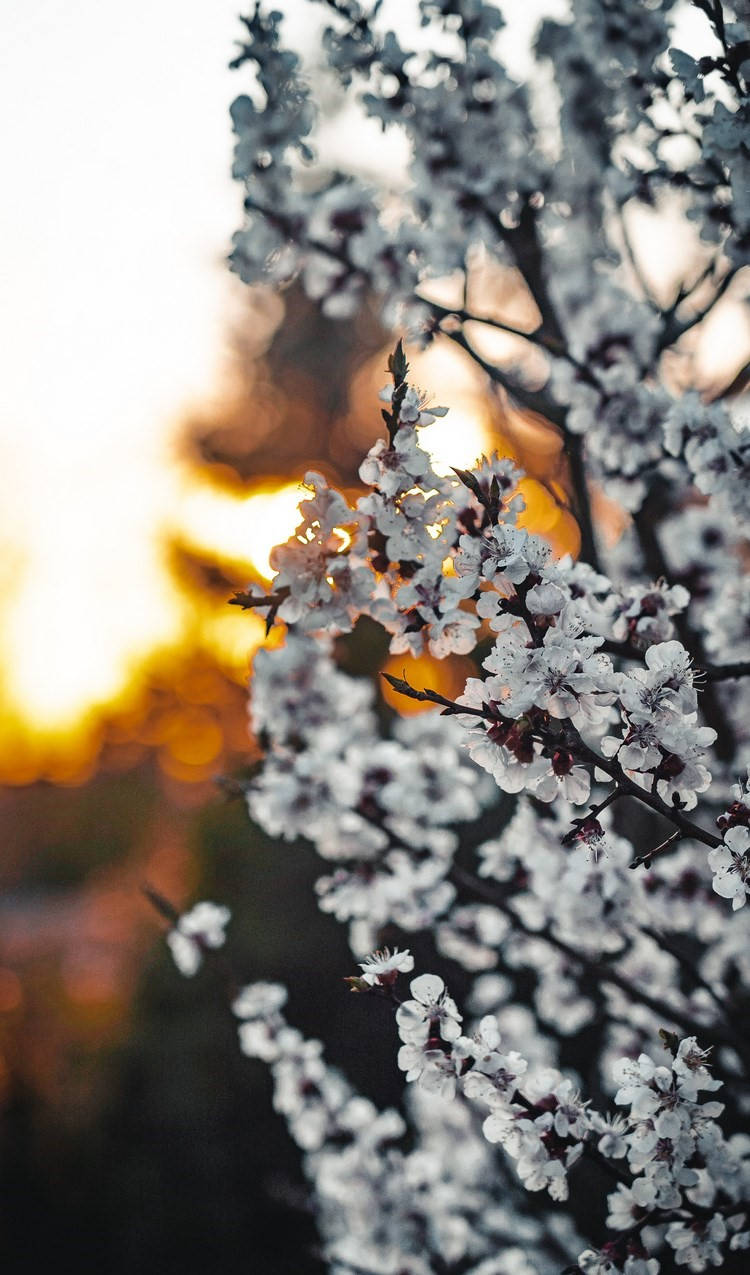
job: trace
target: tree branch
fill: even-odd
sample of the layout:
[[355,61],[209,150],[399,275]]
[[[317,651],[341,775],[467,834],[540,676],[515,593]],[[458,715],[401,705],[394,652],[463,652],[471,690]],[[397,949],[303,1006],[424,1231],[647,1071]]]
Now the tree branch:
[[750,675],[750,661],[739,661],[720,665],[702,663],[701,667],[706,676],[707,681],[714,682],[737,679]]
[[739,267],[729,267],[716,286],[714,294],[710,300],[691,315],[683,320],[678,320],[674,311],[676,307],[667,313],[657,347],[657,353],[661,353],[670,346],[674,344],[687,332],[702,322],[710,313],[716,304],[725,294],[737,273]]
[[591,565],[599,573],[601,569],[591,509],[587,478],[584,460],[584,441],[582,436],[568,432],[566,436],[565,450],[568,457],[575,502],[575,512],[581,537],[581,546],[580,557]]
[[566,411],[541,392],[528,389],[510,375],[485,359],[469,341],[462,330],[453,332],[441,330],[443,334],[465,351],[490,379],[503,388],[522,407],[544,417],[564,430]]
[[[516,929],[528,936],[545,942],[570,960],[585,968],[599,980],[616,986],[632,1000],[636,1001],[652,1011],[657,1017],[673,1022],[691,1035],[695,1034],[696,1026],[693,1016],[665,1003],[644,990],[636,987],[617,970],[602,962],[585,955],[579,948],[574,948],[551,932],[535,930],[524,922],[506,897],[459,866],[454,864],[447,877],[456,885],[475,897],[493,905],[507,917]],[[735,1044],[735,1036],[718,1028],[701,1025],[700,1030],[702,1034],[720,1044]]]

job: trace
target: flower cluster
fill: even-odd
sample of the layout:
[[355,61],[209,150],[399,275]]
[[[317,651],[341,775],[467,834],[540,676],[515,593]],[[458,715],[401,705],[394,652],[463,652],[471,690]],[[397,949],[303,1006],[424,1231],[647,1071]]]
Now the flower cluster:
[[[553,1238],[575,1245],[577,1238],[557,1222],[533,1222],[521,1203],[508,1201],[509,1183],[494,1167],[491,1148],[478,1130],[468,1106],[450,1102],[419,1085],[409,1105],[411,1138],[402,1116],[392,1109],[380,1112],[325,1061],[320,1041],[304,1039],[284,1018],[285,990],[277,984],[256,983],[242,989],[234,1003],[242,1052],[271,1066],[275,1104],[305,1156],[304,1164],[314,1195],[326,1262],[335,1275],[346,1275],[361,1266],[377,1275],[392,1275],[395,1271],[429,1275],[432,1260],[465,1263],[474,1274],[555,1275]],[[412,1025],[416,1031],[420,1012],[436,1009],[449,1037],[455,1012],[430,975],[415,980],[419,1010]],[[382,972],[384,954],[378,953],[362,967],[375,966]],[[401,953],[400,965],[406,970],[408,953]],[[504,1254],[502,1266],[495,1265],[498,1251]]]
[[629,1107],[631,1132],[628,1137],[628,1161],[634,1176],[632,1187],[620,1186],[610,1198],[608,1224],[616,1230],[626,1230],[645,1216],[658,1216],[660,1210],[683,1209],[687,1201],[701,1207],[698,1219],[674,1221],[666,1230],[666,1243],[675,1250],[677,1264],[689,1264],[691,1271],[722,1264],[722,1242],[728,1238],[727,1217],[732,1216],[732,1230],[739,1230],[745,1218],[734,1207],[737,1201],[746,1199],[750,1166],[746,1155],[728,1145],[715,1121],[724,1109],[720,1102],[699,1100],[700,1090],[712,1092],[721,1086],[707,1070],[708,1054],[690,1037],[679,1042],[670,1066],[657,1066],[646,1053],[636,1061],[623,1060],[616,1068],[621,1085],[614,1102]]
[[[313,846],[325,866],[315,888],[320,908],[345,924],[360,972],[345,981],[362,999],[394,1006],[398,1050],[392,1069],[408,1081],[404,1113],[376,1110],[283,1018],[284,989],[256,982],[234,1000],[242,1050],[271,1066],[276,1104],[304,1154],[326,1261],[333,1275],[560,1275],[653,1275],[678,1265],[699,1273],[750,1247],[746,1064],[750,958],[744,905],[750,890],[750,789],[731,786],[750,763],[750,597],[747,526],[750,438],[745,403],[748,351],[710,385],[700,370],[704,322],[721,305],[738,305],[750,256],[748,26],[724,0],[695,0],[699,52],[683,49],[682,5],[666,1],[572,0],[564,20],[542,20],[525,51],[534,70],[518,81],[522,59],[496,4],[481,0],[413,0],[424,35],[388,29],[389,5],[327,0],[322,45],[328,86],[339,84],[367,127],[398,131],[405,162],[310,163],[326,139],[303,57],[284,46],[282,17],[256,3],[235,65],[250,73],[249,91],[234,103],[235,175],[244,185],[246,222],[236,236],[232,264],[245,280],[300,281],[328,317],[350,317],[369,299],[415,342],[456,345],[500,393],[502,411],[544,417],[566,464],[543,475],[551,498],[580,525],[579,557],[560,556],[524,507],[522,463],[497,451],[447,475],[436,473],[421,432],[445,412],[414,384],[399,340],[380,401],[383,432],[361,461],[359,497],[311,470],[296,532],[272,553],[273,580],[236,595],[277,633],[255,657],[249,720],[266,759],[243,784],[250,817],[272,837]],[[380,628],[393,656],[447,660],[462,679],[453,699],[424,674],[385,675],[396,695],[433,710],[404,718],[338,661],[363,620]],[[639,238],[644,211],[684,217],[684,277],[672,287],[651,278]],[[181,918],[169,914],[171,950],[186,975],[223,943],[227,910],[203,903]],[[415,973],[409,938],[435,951],[435,973]]]
[[733,910],[743,907],[750,892],[750,829],[746,826],[733,826],[725,832],[722,845],[709,851],[708,861],[713,873],[713,889],[722,897],[731,899]]
[[[629,589],[619,596],[604,576],[552,560],[544,539],[514,525],[518,497],[510,495],[517,472],[499,459],[483,460],[473,471],[460,471],[460,483],[437,478],[413,436],[425,412],[405,377],[407,367],[399,350],[394,358],[389,429],[394,445],[374,444],[362,473],[379,483],[385,471],[389,481],[351,507],[317,475],[307,475],[315,495],[300,505],[304,518],[296,534],[271,560],[278,569],[270,594],[253,596],[247,603],[303,632],[345,633],[365,614],[391,632],[391,651],[418,654],[426,644],[432,655],[465,654],[475,648],[483,623],[498,636],[483,665],[490,677],[469,680],[458,703],[470,711],[459,716],[469,732],[469,754],[509,793],[525,788],[546,802],[561,794],[579,805],[589,797],[590,775],[582,765],[581,734],[599,733],[604,756],[615,757],[623,775],[655,789],[665,804],[691,808],[711,777],[701,760],[716,731],[697,722],[698,703],[687,653],[678,640],[658,641],[671,631],[670,616],[684,608],[690,596],[682,586]],[[626,640],[645,655],[646,668],[617,674],[610,656],[599,650],[606,640]],[[615,708],[620,712],[624,735],[601,735]],[[397,449],[408,428],[409,452]],[[323,770],[319,749],[312,763]],[[475,504],[465,505],[464,490]],[[285,835],[295,834],[292,820]]]
[[[719,894],[744,903],[750,816],[744,788],[720,818],[723,840],[684,820],[712,781],[705,759],[718,730],[701,722],[700,678],[675,627],[691,606],[691,592],[682,582],[625,580],[620,588],[588,564],[555,559],[544,539],[517,525],[519,470],[495,456],[448,480],[435,475],[417,439],[431,414],[410,383],[400,344],[391,360],[392,386],[384,395],[387,436],[371,448],[360,475],[372,490],[352,505],[315,475],[297,535],[274,554],[275,581],[246,600],[288,630],[285,642],[257,653],[251,699],[251,723],[266,752],[265,765],[246,785],[249,814],[271,835],[310,841],[333,868],[316,883],[320,906],[350,926],[350,945],[361,959],[388,928],[434,933],[437,951],[477,976],[472,999],[481,1017],[468,1030],[440,975],[413,978],[409,999],[394,997],[397,980],[415,965],[409,951],[382,949],[360,960],[361,975],[348,980],[354,990],[397,999],[398,1067],[430,1101],[464,1101],[483,1110],[483,1140],[504,1147],[525,1190],[567,1200],[573,1170],[583,1155],[627,1162],[632,1178],[609,1195],[606,1220],[615,1237],[604,1248],[584,1250],[580,1269],[654,1272],[656,1260],[643,1245],[644,1218],[661,1224],[660,1239],[694,1269],[742,1242],[742,1205],[747,1195],[745,1168],[716,1123],[722,1104],[696,1103],[697,1088],[716,1088],[693,1037],[684,1037],[671,1064],[655,1064],[643,1049],[659,1029],[693,1022],[729,1043],[723,1002],[739,960],[750,981],[741,932],[710,905]],[[470,653],[484,635],[483,663],[455,701],[391,676],[396,691],[444,708],[383,726],[371,684],[340,671],[330,636],[350,631],[365,615],[389,632],[392,652]],[[300,1129],[285,1097],[277,1099],[302,1147],[325,1146],[328,1115],[319,1048],[276,1033],[274,1011],[242,1022],[243,1049],[271,1061],[279,1076],[303,1074],[313,1096]],[[627,1121],[593,1110],[579,1097],[579,1080],[559,1069],[560,1051],[524,1021],[523,998],[530,999],[536,1022],[560,1042],[603,1020],[599,1069],[605,1091],[614,1068],[620,1082],[614,1102],[631,1107]],[[646,802],[688,843],[645,876],[631,870],[647,860],[619,830],[614,802]],[[460,828],[498,805],[498,793],[524,794],[497,837],[476,840],[478,893],[467,899],[455,860]],[[683,985],[681,952],[659,938],[668,905],[673,936],[696,936],[704,946]],[[613,787],[588,813],[575,814],[603,778]],[[524,1023],[524,1054],[500,1045]],[[279,1039],[290,1041],[289,1057],[275,1058]],[[731,1069],[740,1063],[733,1042],[726,1055]]]
[[705,405],[695,391],[690,391],[673,405],[664,420],[665,446],[670,455],[683,456],[697,489],[707,496],[715,496],[728,515],[747,520],[747,487],[750,480],[750,434],[739,421],[734,421],[723,406],[716,403]]
[[491,796],[488,786],[462,753],[460,727],[444,730],[429,715],[398,723],[391,738],[381,738],[373,711],[373,686],[337,670],[329,647],[310,637],[290,634],[284,647],[258,652],[255,663],[251,717],[253,728],[268,751],[263,770],[247,787],[249,813],[269,834],[291,840],[303,836],[314,843],[319,855],[336,866],[316,883],[321,908],[352,926],[352,944],[358,952],[370,951],[379,929],[392,921],[408,931],[428,926],[453,901],[454,889],[446,879],[457,841],[453,825],[476,818]]
[[698,725],[698,702],[689,655],[677,640],[651,646],[645,653],[645,667],[618,675],[618,698],[622,708],[627,733],[621,738],[607,736],[602,744],[605,755],[614,756],[629,777],[645,787],[655,790],[666,804],[691,809],[697,804],[697,795],[709,786],[711,774],[701,763],[707,749],[716,739],[714,728]]
[[177,919],[176,923],[167,935],[167,941],[175,963],[180,972],[187,977],[193,976],[202,965],[205,954],[223,946],[226,938],[225,929],[231,917],[230,909],[210,902],[199,902]]

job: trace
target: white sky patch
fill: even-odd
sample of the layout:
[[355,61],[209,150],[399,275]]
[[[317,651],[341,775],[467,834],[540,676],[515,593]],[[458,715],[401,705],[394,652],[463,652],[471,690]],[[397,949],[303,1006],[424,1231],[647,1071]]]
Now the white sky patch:
[[226,66],[240,32],[235,1],[162,0],[154,6],[118,6],[95,0],[29,0],[0,6],[0,110],[6,123],[2,141],[0,337],[4,354],[0,414],[0,538],[7,564],[2,574],[2,652],[12,695],[40,719],[58,720],[75,709],[85,684],[93,700],[116,692],[133,657],[177,632],[180,614],[154,544],[171,496],[170,450],[176,423],[187,405],[205,399],[219,383],[233,302],[240,289],[222,262],[240,215],[241,191],[229,180],[232,140],[227,107],[242,85]]

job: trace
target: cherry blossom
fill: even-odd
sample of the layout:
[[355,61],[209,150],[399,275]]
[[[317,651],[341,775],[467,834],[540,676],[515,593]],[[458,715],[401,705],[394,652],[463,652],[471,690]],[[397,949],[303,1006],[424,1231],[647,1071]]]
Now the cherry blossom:
[[724,833],[723,845],[709,851],[708,862],[714,874],[712,885],[717,894],[732,901],[732,906],[735,910],[744,906],[750,889],[750,828],[743,826],[733,826]]
[[372,985],[389,986],[400,973],[407,973],[414,969],[414,960],[408,950],[400,951],[396,948],[392,952],[387,947],[381,951],[376,951],[363,962],[359,964],[363,972],[362,977],[366,982]]
[[210,902],[201,902],[194,905],[190,910],[179,917],[175,926],[167,935],[167,942],[177,967],[182,974],[188,977],[193,976],[201,966],[206,952],[223,946],[226,937],[225,930],[231,916],[230,909]]
[[[293,24],[255,4],[233,65],[245,78],[232,112],[244,215],[230,263],[245,282],[298,283],[326,317],[350,320],[375,306],[395,345],[372,420],[381,432],[360,462],[361,494],[337,490],[335,474],[306,473],[296,532],[271,554],[272,579],[234,597],[276,631],[254,659],[249,722],[265,759],[239,783],[251,819],[287,853],[318,855],[317,906],[344,925],[360,973],[346,980],[381,1022],[385,1050],[407,1085],[403,1112],[377,1110],[284,1018],[285,989],[257,982],[232,995],[241,1050],[271,1068],[275,1102],[302,1154],[324,1262],[333,1275],[561,1275],[658,1275],[660,1264],[707,1270],[750,1245],[750,1145],[746,1136],[750,956],[744,907],[750,883],[750,788],[736,779],[750,764],[750,596],[747,523],[750,446],[742,324],[727,311],[738,338],[734,372],[702,372],[705,327],[722,305],[740,305],[750,254],[748,25],[736,4],[697,0],[683,32],[683,6],[660,0],[637,8],[623,0],[572,0],[567,13],[537,19],[523,58],[512,53],[512,12],[486,0],[413,0],[408,21],[391,31],[393,5],[325,0],[319,51],[325,94],[399,142],[399,154],[330,158],[315,66],[295,48]],[[447,412],[412,382],[404,342],[472,360],[501,428],[490,454],[438,475],[421,433]],[[228,909],[204,902],[182,917],[161,901],[174,960],[188,976],[223,943]],[[379,696],[377,681],[345,671],[341,646],[363,621],[380,630],[391,692],[430,711],[402,718]],[[653,275],[639,226],[666,214],[682,220],[674,279]],[[451,696],[447,680],[399,672],[398,657],[430,655],[461,673]],[[545,527],[523,506],[528,476],[545,486],[552,516]],[[526,476],[510,436],[547,442],[546,460]],[[581,552],[562,554],[554,528],[577,522]],[[400,985],[428,949],[437,962]]]

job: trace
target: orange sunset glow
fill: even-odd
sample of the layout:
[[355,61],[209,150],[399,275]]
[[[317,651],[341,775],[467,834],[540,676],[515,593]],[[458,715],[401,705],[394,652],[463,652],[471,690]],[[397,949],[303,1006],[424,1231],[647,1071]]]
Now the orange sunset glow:
[[[0,534],[5,546],[6,587],[3,596],[0,771],[7,781],[26,784],[43,774],[66,783],[89,774],[99,752],[102,715],[127,720],[143,687],[175,670],[190,650],[199,651],[237,686],[245,685],[251,656],[265,635],[258,618],[225,605],[233,589],[251,579],[270,579],[269,552],[295,530],[304,465],[295,476],[238,481],[226,468],[188,464],[175,445],[180,432],[170,425],[157,445],[141,450],[103,444],[97,433],[49,437],[45,456],[25,457],[30,467],[28,488],[13,483],[14,467],[6,468],[4,516]],[[531,475],[520,484],[526,507],[520,522],[548,538],[556,554],[578,552],[578,528],[568,507],[560,436],[550,426],[493,404],[473,366],[450,345],[435,345],[412,359],[415,380],[430,387],[432,400],[448,403],[450,412],[423,432],[438,471],[471,464],[482,452],[495,448],[520,461]],[[215,730],[202,730],[196,716],[187,717],[170,773],[187,778],[192,757],[200,773],[223,752]],[[357,436],[372,438],[385,359],[384,350],[362,367],[353,385]],[[205,563],[213,563],[228,576],[223,592],[206,593],[201,582],[174,571],[168,552],[170,542]],[[714,350],[723,346],[733,310],[728,306],[704,338]],[[92,455],[99,456],[92,488]],[[607,521],[623,526],[613,510]]]
[[[127,718],[143,687],[195,649],[241,686],[263,626],[225,606],[233,585],[268,574],[269,549],[294,530],[300,478],[316,456],[239,483],[215,466],[188,465],[180,451],[190,413],[220,414],[232,384],[233,334],[242,332],[248,360],[259,359],[284,318],[282,305],[259,296],[254,309],[223,261],[239,213],[239,195],[228,178],[232,142],[226,108],[241,85],[225,68],[238,32],[235,6],[224,1],[209,6],[168,0],[148,15],[148,31],[90,0],[63,9],[51,0],[35,0],[24,7],[24,20],[5,23],[0,70],[0,100],[9,119],[20,93],[26,103],[23,125],[4,141],[2,215],[7,241],[15,246],[5,265],[0,335],[5,354],[0,431],[0,659],[0,774],[18,784],[46,775],[70,782],[94,765],[102,716]],[[438,469],[467,465],[492,446],[520,458],[534,477],[525,481],[526,523],[548,536],[556,552],[577,552],[577,528],[567,506],[558,432],[490,402],[484,382],[447,341],[413,358],[414,379],[451,410],[425,433]],[[681,267],[675,248],[684,229],[668,211],[659,217],[643,212],[631,228],[657,292],[666,293]],[[728,294],[690,355],[689,376],[721,375],[741,343],[747,318]],[[514,274],[478,261],[472,299],[473,309],[534,327],[535,308]],[[372,438],[386,347],[357,370],[351,388],[349,455],[361,455]],[[174,570],[173,546],[226,572],[226,587],[206,596],[200,581]],[[511,336],[474,324],[477,347],[490,358],[527,359],[530,349]],[[362,123],[345,113],[320,144],[346,150]],[[262,400],[246,425],[275,445]],[[405,156],[376,146],[365,163],[403,165]],[[458,284],[452,279],[432,283],[434,297],[449,302]],[[305,42],[300,6],[290,3],[298,39]],[[294,403],[282,431],[294,435]],[[70,76],[69,67],[86,64],[86,75]]]
[[[12,544],[18,565],[13,588],[6,593],[2,641],[5,713],[1,744],[5,777],[21,784],[45,773],[63,782],[88,774],[99,749],[99,722],[103,715],[127,721],[141,690],[194,649],[213,662],[222,674],[241,687],[246,681],[250,657],[265,635],[261,621],[226,605],[233,588],[250,579],[270,579],[269,552],[295,531],[302,477],[240,481],[223,466],[196,466],[165,446],[168,437],[151,456],[131,455],[129,474],[124,452],[107,457],[97,472],[98,494],[88,492],[89,465],[65,484],[53,500],[54,518],[41,506],[49,491],[19,506]],[[435,346],[412,359],[415,380],[430,387],[432,400],[450,404],[449,414],[422,432],[438,472],[472,464],[482,452],[495,448],[520,460],[539,477],[524,479],[525,522],[547,536],[558,553],[577,552],[578,533],[561,484],[561,442],[555,431],[493,406],[472,364],[451,346]],[[377,391],[383,379],[385,349],[362,367],[353,386],[356,433],[366,441],[377,431]],[[190,757],[196,765],[214,763],[222,751],[215,732],[202,730],[194,713],[186,722],[186,738],[177,748],[169,773],[188,777]],[[201,581],[174,569],[167,550],[170,543],[187,555],[226,573],[225,591],[206,592]],[[112,499],[111,486],[137,481],[150,487],[152,506]],[[61,762],[59,754],[68,751],[80,764]]]

